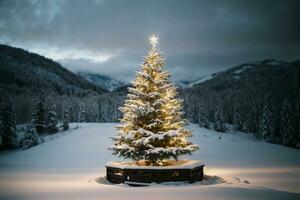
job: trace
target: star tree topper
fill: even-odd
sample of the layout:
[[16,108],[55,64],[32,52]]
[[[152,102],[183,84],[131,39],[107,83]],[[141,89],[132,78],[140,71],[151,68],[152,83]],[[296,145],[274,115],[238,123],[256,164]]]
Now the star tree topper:
[[158,36],[157,38],[154,34],[153,36],[149,38],[151,45],[152,43],[152,48],[155,48],[158,43]]

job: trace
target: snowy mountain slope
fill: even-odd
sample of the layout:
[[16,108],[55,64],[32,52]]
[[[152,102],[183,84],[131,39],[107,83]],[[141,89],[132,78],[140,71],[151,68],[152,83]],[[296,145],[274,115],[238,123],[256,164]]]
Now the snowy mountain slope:
[[271,70],[266,68],[269,67],[274,68],[274,70],[278,70],[275,68],[288,68],[295,63],[295,64],[299,61],[290,62],[280,61],[272,59],[268,59],[266,60],[257,61],[244,63],[230,68],[224,71],[219,71],[221,72],[211,74],[207,76],[203,77],[196,81],[190,82],[186,84],[186,88],[189,88],[208,81],[209,80],[214,79],[215,82],[217,80],[213,78],[219,77],[224,78],[224,76],[230,76],[230,77],[235,79],[236,77],[244,75],[247,76],[251,73],[260,69],[264,66],[266,70]]
[[253,136],[237,132],[231,132],[224,134],[200,128],[193,124],[189,127],[193,132],[194,136],[192,139],[201,149],[189,158],[205,162],[205,174],[217,176],[221,178],[209,178],[204,183],[177,185],[155,185],[148,187],[129,187],[125,185],[115,185],[105,182],[105,163],[112,159],[121,160],[111,155],[107,148],[111,143],[110,137],[116,135],[115,124],[106,123],[104,124],[79,124],[79,129],[62,133],[55,138],[40,145],[25,151],[4,152],[0,153],[0,199],[108,199],[128,199],[132,200],[139,199],[190,199],[242,199],[300,199],[300,193],[299,187],[300,181],[300,151],[282,146],[256,141]]
[[214,78],[218,75],[218,73],[215,73],[211,74],[200,79],[196,81],[189,83],[186,87],[186,88],[190,88],[194,86],[195,85],[205,82]]
[[[199,105],[205,106],[208,121],[213,122],[215,113],[218,107],[221,107],[224,122],[231,124],[235,122],[235,116],[240,115],[238,122],[242,125],[242,131],[255,133],[258,138],[261,138],[261,130],[262,124],[263,108],[266,103],[265,99],[269,99],[269,103],[271,108],[271,116],[273,130],[268,140],[270,142],[300,148],[299,129],[299,117],[292,113],[300,112],[300,60],[290,62],[271,60],[264,60],[260,61],[245,63],[231,68],[225,71],[221,72],[214,78],[185,89],[182,93],[185,101],[184,101],[186,116],[191,122],[199,122]],[[285,122],[282,114],[285,109],[291,114],[291,123],[293,126],[288,134],[291,139],[289,142],[286,142],[287,133],[283,132]],[[289,109],[284,108],[284,101],[288,106]]]
[[180,81],[175,83],[182,88],[190,88],[194,86],[195,85],[202,83],[211,79],[215,78],[219,73],[212,73],[214,74],[210,74],[199,79],[194,81]]
[[81,77],[63,67],[58,63],[50,59],[44,57],[37,54],[31,53],[22,49],[0,44],[0,90],[11,95],[26,93],[37,93],[42,90],[46,93],[51,93],[61,95],[76,96],[85,96],[88,94],[101,94],[107,91],[102,88],[87,81]]
[[110,77],[98,74],[86,72],[78,72],[77,74],[81,76],[87,80],[95,84],[100,86],[100,87],[104,88],[109,91],[112,91],[126,84],[122,82],[111,78]]

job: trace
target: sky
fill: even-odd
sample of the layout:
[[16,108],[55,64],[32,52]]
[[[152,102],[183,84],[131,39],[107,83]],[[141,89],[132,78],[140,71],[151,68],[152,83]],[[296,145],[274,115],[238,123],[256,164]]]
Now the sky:
[[73,71],[85,71],[109,76],[115,79],[127,82],[133,78],[150,46],[148,38],[155,33],[159,38],[159,47],[166,58],[166,69],[171,71],[173,80],[177,81],[192,80],[223,70],[242,63],[270,58],[291,61],[300,58],[300,1],[284,0],[250,0],[246,1],[236,0],[209,0],[205,1],[199,0],[129,0],[6,0],[0,0],[0,43],[22,48],[43,55],[59,62],[65,67]]

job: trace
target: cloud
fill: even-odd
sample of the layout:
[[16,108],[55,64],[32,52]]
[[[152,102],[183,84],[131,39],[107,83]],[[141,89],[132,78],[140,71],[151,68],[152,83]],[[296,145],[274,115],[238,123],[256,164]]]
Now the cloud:
[[67,0],[62,1],[48,0],[33,0],[29,1],[7,0],[0,0],[0,42],[23,47],[62,62],[67,67],[72,70],[86,70],[103,74],[127,81],[131,79],[149,48],[148,37],[153,34],[157,34],[160,42],[159,46],[167,58],[167,69],[173,73],[174,80],[194,79],[244,62],[261,59],[270,58],[291,60],[299,58],[300,52],[300,22],[299,1],[268,0],[264,1],[255,0],[246,2],[230,0],[226,1],[213,0],[207,1],[196,0],[184,1],[179,0],[151,1],[142,0],[118,1],[99,0],[95,1]]
[[94,63],[98,64],[103,63],[107,61],[115,56],[113,53],[97,52],[92,51],[85,49],[68,48],[68,49],[61,48],[55,47],[40,48],[35,46],[35,47],[29,49],[32,51],[53,59],[58,61],[79,60],[83,60]]

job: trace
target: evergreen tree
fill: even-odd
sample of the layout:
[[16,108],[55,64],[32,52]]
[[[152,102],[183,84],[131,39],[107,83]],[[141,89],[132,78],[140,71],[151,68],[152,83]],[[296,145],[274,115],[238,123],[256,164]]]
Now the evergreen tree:
[[292,137],[295,135],[294,124],[293,126],[292,110],[291,106],[288,100],[286,98],[283,102],[281,112],[281,119],[280,130],[280,134],[282,138],[283,144],[287,146],[292,146],[296,145],[294,139],[297,137]]
[[41,93],[38,98],[33,115],[32,123],[36,130],[38,134],[41,134],[45,132],[46,128],[46,115],[47,117],[46,109],[46,105],[44,93]]
[[21,146],[23,150],[28,149],[39,144],[39,137],[35,129],[32,125],[28,125],[26,128],[25,135],[24,139],[21,140]]
[[275,139],[274,135],[275,137],[274,127],[272,119],[272,114],[270,109],[270,105],[269,98],[267,95],[264,100],[263,111],[263,113],[261,123],[261,137],[263,140],[270,141],[274,141]]
[[296,107],[295,125],[295,130],[296,128],[295,133],[296,134],[295,143],[296,144],[295,147],[299,149],[300,149],[300,94],[299,94],[296,100],[296,103],[294,104],[298,105]]
[[64,113],[63,114],[63,130],[65,131],[69,129],[69,114],[68,109],[65,109]]
[[200,104],[199,109],[199,126],[205,128],[209,129],[210,127],[209,120],[208,122],[207,116],[207,112],[203,104]]
[[72,105],[69,107],[68,113],[69,115],[69,121],[72,122],[76,122],[76,114],[74,113],[74,109]]
[[80,111],[79,122],[84,123],[82,122],[87,122],[87,117],[85,107],[86,106],[82,105]]
[[17,142],[16,129],[15,115],[11,100],[10,98],[4,98],[2,103],[0,112],[1,122],[1,128],[0,132],[2,140],[2,145],[6,148],[13,148],[17,146]]
[[236,111],[234,115],[234,117],[233,126],[234,130],[243,131],[243,125],[241,117],[240,112]]
[[[1,115],[1,110],[0,112],[0,151],[2,148],[2,128]],[[0,100],[0,102],[1,102],[1,101]]]
[[256,135],[259,139],[259,137],[257,133],[259,132],[259,115],[257,107],[257,104],[254,102],[252,102],[251,107],[250,114],[250,118],[248,122],[248,130],[253,133],[256,133]]
[[225,132],[226,130],[226,129],[223,118],[223,112],[221,107],[219,106],[217,106],[217,107],[214,114],[214,130],[218,131],[219,132]]
[[129,92],[127,96],[128,98],[125,102],[124,106],[119,109],[123,112],[123,117],[121,120],[122,125],[117,126],[118,131],[118,135],[113,138],[114,143],[110,149],[117,155],[135,160],[146,160],[148,165],[162,165],[164,159],[173,158],[177,160],[180,155],[190,154],[199,148],[186,139],[192,135],[190,131],[184,128],[186,121],[182,119],[183,111],[182,100],[178,99],[175,85],[169,81],[170,73],[163,70],[165,65],[164,60],[158,48],[156,47],[157,39],[152,36],[152,47],[148,54],[144,59],[144,62],[141,66],[141,70],[137,72],[135,80],[132,83],[133,87],[128,88]]
[[56,133],[58,131],[57,124],[58,123],[57,120],[57,115],[55,111],[56,106],[55,105],[55,104],[51,102],[48,108],[47,121],[47,132],[51,134]]

